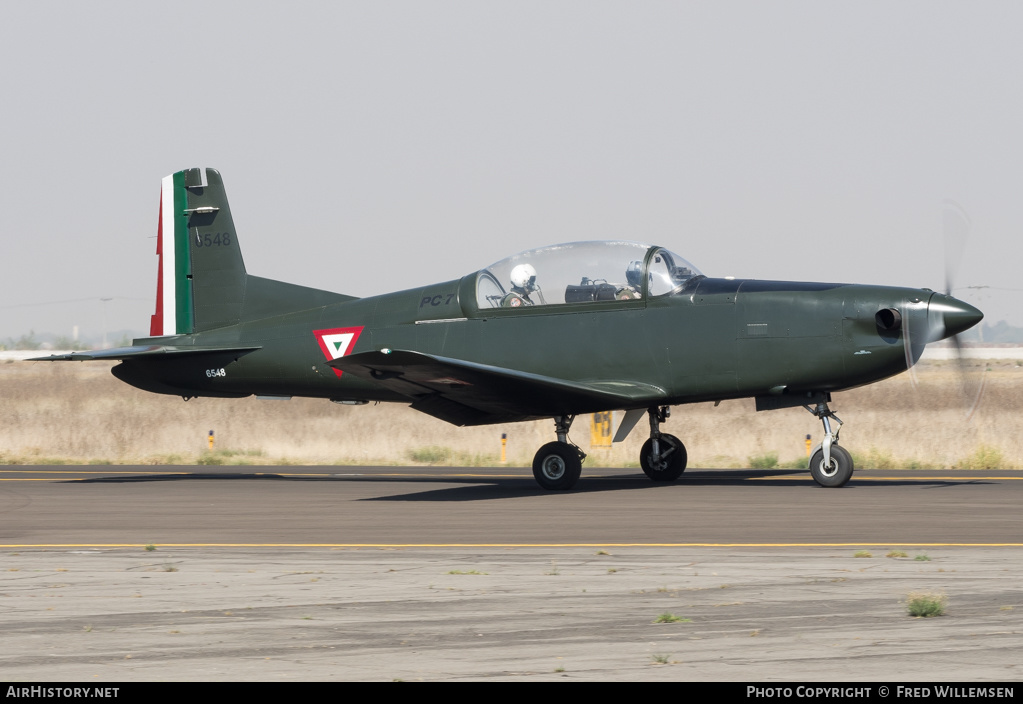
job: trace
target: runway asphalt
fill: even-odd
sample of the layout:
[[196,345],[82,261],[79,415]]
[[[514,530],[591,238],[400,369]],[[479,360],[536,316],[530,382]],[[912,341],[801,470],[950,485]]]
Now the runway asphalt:
[[[1021,678],[1018,654],[1023,646],[1023,533],[1019,510],[1023,472],[862,471],[843,489],[819,489],[805,473],[782,470],[689,470],[676,485],[656,485],[630,470],[589,470],[572,493],[539,491],[526,469],[503,468],[10,466],[0,469],[0,630],[0,678],[9,681],[253,680],[582,680],[1011,681]],[[945,593],[949,608],[943,617],[916,620],[905,613],[908,593],[923,590]],[[654,623],[664,613],[678,621]]]
[[589,470],[572,492],[547,492],[537,488],[527,468],[246,467],[58,466],[54,467],[8,467],[0,472],[0,545],[217,544],[376,545],[752,544],[845,545],[870,544],[1023,544],[1019,507],[1023,504],[1023,471],[858,471],[849,485],[838,490],[818,487],[804,470],[689,470],[675,485],[654,484],[636,470]]

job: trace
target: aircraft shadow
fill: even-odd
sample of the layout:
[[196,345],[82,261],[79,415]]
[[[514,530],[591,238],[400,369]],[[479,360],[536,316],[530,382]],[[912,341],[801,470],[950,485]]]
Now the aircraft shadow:
[[[786,477],[782,474],[779,478],[768,481],[756,481],[773,475],[760,471],[740,471],[727,477],[716,471],[713,475],[685,477],[672,484],[657,484],[640,475],[592,477],[588,482],[585,475],[571,491],[553,492],[542,490],[530,480],[503,480],[499,483],[489,480],[476,481],[470,486],[461,486],[360,499],[360,501],[426,501],[449,502],[487,500],[544,496],[553,498],[574,494],[595,494],[603,492],[683,490],[687,487],[755,486],[760,490],[798,487],[809,491],[828,490],[818,486],[807,476]],[[881,482],[864,481],[857,484],[855,477],[842,490],[847,491],[877,487],[910,486],[932,488],[952,487],[967,484],[983,484],[992,483],[982,481],[892,480]]]
[[[444,488],[419,490],[382,496],[362,498],[358,501],[424,501],[451,502],[525,498],[543,496],[555,497],[573,494],[585,494],[615,491],[660,491],[690,487],[741,486],[756,486],[760,489],[802,487],[808,490],[821,490],[804,470],[739,470],[694,471],[686,472],[678,482],[666,484],[652,482],[641,473],[625,469],[626,474],[583,475],[576,487],[567,492],[550,492],[539,488],[525,469],[521,478],[474,476],[383,476],[351,474],[340,476],[321,476],[284,475],[264,472],[254,473],[197,472],[116,476],[66,480],[60,483],[132,483],[198,481],[243,481],[385,483],[397,485],[445,484]],[[993,482],[980,480],[951,481],[930,479],[921,480],[894,478],[883,481],[857,480],[855,475],[843,491],[872,487],[912,486],[934,488],[958,486],[965,484],[987,484]]]

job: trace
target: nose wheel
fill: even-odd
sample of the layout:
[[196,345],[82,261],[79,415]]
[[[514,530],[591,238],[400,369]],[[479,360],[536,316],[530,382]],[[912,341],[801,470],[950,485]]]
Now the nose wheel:
[[837,445],[832,445],[830,462],[825,460],[823,449],[817,450],[811,458],[810,469],[812,477],[821,487],[840,487],[849,481],[853,473],[853,460],[845,449]]
[[[804,408],[820,419],[824,428],[824,437],[821,447],[811,456],[809,469],[814,480],[822,487],[837,488],[845,485],[851,479],[854,469],[854,465],[851,455],[843,448],[837,444],[839,432],[842,422],[829,408],[826,402],[821,402],[814,407],[804,406]],[[835,420],[838,424],[839,428],[832,432],[831,419]]]

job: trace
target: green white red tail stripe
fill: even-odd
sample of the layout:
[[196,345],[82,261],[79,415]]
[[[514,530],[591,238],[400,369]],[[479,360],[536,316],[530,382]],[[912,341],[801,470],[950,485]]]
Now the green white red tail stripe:
[[188,206],[184,170],[163,178],[162,183],[157,249],[159,264],[156,310],[151,320],[150,336],[159,336],[189,333],[193,331],[193,307],[191,283],[188,277],[191,271],[186,210]]

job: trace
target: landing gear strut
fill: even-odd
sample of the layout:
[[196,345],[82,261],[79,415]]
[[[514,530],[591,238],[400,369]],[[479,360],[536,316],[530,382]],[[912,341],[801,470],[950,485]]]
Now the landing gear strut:
[[648,408],[650,427],[650,438],[643,445],[640,456],[640,464],[645,474],[655,482],[674,482],[685,470],[687,463],[687,454],[685,446],[677,437],[659,432],[659,425],[670,416],[670,409],[666,406]]
[[[847,451],[838,445],[839,431],[843,423],[829,408],[826,402],[820,402],[815,407],[803,406],[806,410],[810,412],[821,420],[824,428],[824,438],[820,449],[813,453],[810,462],[810,469],[813,479],[822,487],[840,487],[846,484],[852,476],[854,469],[853,460]],[[835,420],[839,427],[832,433],[831,419]]]
[[533,461],[533,475],[538,484],[543,488],[549,490],[567,490],[572,488],[580,478],[582,461],[586,455],[576,446],[568,441],[568,433],[575,415],[554,417],[557,441],[544,444],[537,452]]

